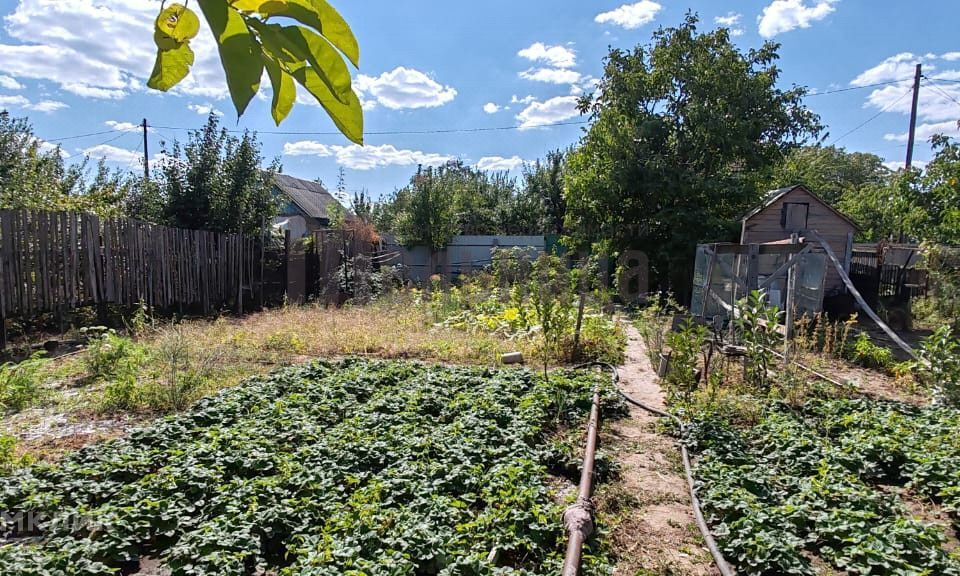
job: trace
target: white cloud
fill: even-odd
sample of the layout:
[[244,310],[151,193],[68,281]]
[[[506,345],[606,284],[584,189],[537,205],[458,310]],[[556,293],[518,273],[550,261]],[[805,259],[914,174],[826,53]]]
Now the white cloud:
[[595,19],[598,24],[611,23],[627,29],[636,29],[653,21],[658,13],[662,10],[662,6],[658,3],[651,0],[643,0],[633,4],[625,4],[614,10],[598,14]]
[[488,114],[495,114],[502,110],[502,107],[493,102],[487,102],[483,107],[483,111]]
[[571,68],[576,66],[576,52],[569,48],[557,45],[553,46],[538,42],[533,44],[529,47],[519,51],[517,55],[533,62],[542,62],[551,67],[558,68]]
[[49,100],[44,100],[39,102],[31,104],[28,108],[39,112],[50,113],[69,108],[69,105],[61,101]]
[[913,80],[916,64],[925,62],[925,58],[908,52],[904,52],[887,58],[877,65],[861,73],[850,84],[854,86],[861,86],[896,80],[901,81]]
[[85,98],[106,99],[111,99],[116,100],[123,99],[127,94],[126,90],[118,89],[114,89],[100,88],[84,84],[67,82],[61,86],[64,90]]
[[960,52],[949,52],[942,55],[941,58],[947,61],[955,61],[960,60]]
[[[905,168],[905,161],[888,161],[883,163],[884,166],[890,170],[895,172],[901,170]],[[927,161],[913,160],[913,168],[926,169],[928,163]]]
[[51,143],[40,139],[36,139],[38,146],[40,151],[44,153],[51,153],[59,149],[61,158],[70,158],[71,156],[67,151],[57,145]]
[[521,98],[514,94],[511,99],[511,104],[520,104],[527,105],[538,100],[535,96],[530,95]]
[[458,93],[456,89],[440,84],[421,71],[400,66],[377,77],[359,75],[354,82],[354,88],[364,97],[371,97],[376,102],[388,108],[395,110],[439,107],[454,100]]
[[[934,134],[942,134],[950,136],[956,136],[960,133],[960,129],[956,120],[934,123],[925,123],[921,124],[916,127],[916,142],[924,142],[930,139]],[[891,133],[884,135],[884,140],[899,142],[908,142],[910,135],[906,132],[895,134]]]
[[511,171],[523,165],[526,162],[518,156],[513,156],[509,158],[505,158],[500,156],[482,157],[475,166],[480,170],[487,171]]
[[880,110],[907,115],[911,110],[912,100],[909,93],[912,89],[916,63],[924,64],[925,75],[931,80],[921,86],[919,98],[918,114],[921,120],[928,124],[955,122],[960,116],[960,84],[937,83],[937,79],[946,80],[960,79],[960,70],[956,69],[938,70],[939,57],[932,54],[920,56],[909,53],[901,53],[888,58],[857,76],[851,83],[854,87],[886,82],[893,83],[874,90],[867,96],[866,106]]
[[113,120],[109,120],[104,123],[107,127],[117,131],[130,132],[136,132],[141,130],[143,126],[128,122],[121,122]]
[[[20,44],[0,43],[0,70],[14,77],[53,82],[65,90],[83,97],[118,99],[133,91],[140,91],[153,66],[156,50],[152,36],[158,5],[152,0],[19,0],[14,11],[4,18],[7,37]],[[200,94],[210,97],[225,97],[227,92],[214,41],[204,21],[200,35],[190,43],[198,58],[190,75],[175,91],[188,94]]]
[[39,112],[50,113],[69,107],[66,103],[53,100],[45,100],[38,102],[32,102],[24,96],[16,95],[17,96],[0,95],[0,109],[5,108],[20,108]]
[[577,105],[579,98],[575,96],[563,96],[552,98],[543,102],[533,102],[516,116],[521,129],[529,129],[564,121],[580,115]]
[[102,144],[88,148],[82,150],[84,154],[95,160],[105,159],[108,162],[112,162],[120,164],[131,164],[137,161],[142,156],[137,152],[105,144]]
[[13,108],[25,108],[30,105],[30,101],[26,98],[22,96],[18,96],[0,95],[0,109]]
[[518,73],[522,79],[541,82],[557,84],[572,84],[578,82],[582,76],[580,73],[573,70],[552,68],[541,68],[537,69],[531,69]]
[[304,156],[335,157],[339,165],[356,170],[369,170],[389,166],[408,166],[413,165],[438,166],[453,160],[452,156],[424,152],[414,150],[398,149],[392,145],[370,146],[360,146],[355,144],[349,146],[327,145],[314,141],[299,141],[285,144],[283,154],[289,156]]
[[729,12],[726,16],[718,16],[714,18],[714,22],[720,26],[729,27],[739,24],[742,18],[742,14],[737,13],[733,12]]
[[[223,116],[223,113],[213,105],[209,103],[204,104],[190,104],[187,108],[191,111],[203,116],[207,116],[212,113],[219,116]],[[316,103],[315,99],[313,103]]]
[[730,29],[730,34],[733,36],[740,36],[744,34],[744,30],[739,26],[742,19],[742,14],[734,12],[730,12],[725,16],[718,16],[714,18],[715,24]]
[[779,34],[799,28],[809,28],[811,23],[825,18],[836,10],[834,4],[839,0],[817,0],[808,6],[805,0],[775,0],[763,9],[762,15],[758,17],[760,35],[766,38],[771,38]]
[[0,75],[0,88],[11,90],[20,90],[25,87],[15,79],[9,76],[4,75]]

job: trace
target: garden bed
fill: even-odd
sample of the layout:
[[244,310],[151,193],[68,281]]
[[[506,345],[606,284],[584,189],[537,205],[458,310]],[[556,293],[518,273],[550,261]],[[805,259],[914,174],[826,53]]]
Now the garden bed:
[[[535,372],[441,367],[406,362],[347,360],[338,363],[318,362],[259,377],[200,402],[182,415],[167,417],[124,438],[89,446],[52,465],[34,465],[3,479],[0,498],[6,545],[0,548],[0,574],[132,574],[158,559],[173,574],[481,574],[485,573],[554,574],[559,571],[564,540],[560,518],[564,503],[548,470],[571,457],[550,440],[561,429],[580,426],[589,409],[592,390],[603,377],[583,372],[553,372],[547,382]],[[584,562],[585,573],[603,573],[608,563],[593,542]],[[610,389],[605,402],[618,405]]]

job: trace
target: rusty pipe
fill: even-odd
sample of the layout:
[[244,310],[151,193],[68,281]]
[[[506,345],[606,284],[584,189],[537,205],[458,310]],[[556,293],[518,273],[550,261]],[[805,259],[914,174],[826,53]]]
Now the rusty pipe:
[[569,536],[562,576],[576,576],[579,570],[582,554],[582,549],[585,542],[593,532],[593,512],[594,508],[590,498],[593,484],[593,474],[598,432],[600,412],[600,383],[594,390],[593,402],[587,430],[587,437],[577,501],[564,512],[563,521]]

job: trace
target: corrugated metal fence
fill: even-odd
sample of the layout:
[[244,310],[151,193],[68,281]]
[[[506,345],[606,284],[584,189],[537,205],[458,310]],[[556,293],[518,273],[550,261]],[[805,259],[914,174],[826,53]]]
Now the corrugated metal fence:
[[252,297],[254,285],[261,285],[261,251],[257,239],[231,234],[169,228],[129,219],[101,219],[91,214],[13,210],[0,210],[0,320],[99,304],[133,305],[142,302],[158,308],[199,307],[206,313],[229,303],[241,305],[245,290]]

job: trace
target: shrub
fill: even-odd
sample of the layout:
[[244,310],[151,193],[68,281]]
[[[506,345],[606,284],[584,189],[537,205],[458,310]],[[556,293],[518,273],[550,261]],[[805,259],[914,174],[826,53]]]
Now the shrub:
[[19,411],[35,402],[42,393],[41,370],[46,362],[42,357],[42,353],[38,353],[29,359],[18,364],[8,363],[0,365],[0,412],[9,411]]
[[125,377],[129,373],[136,374],[137,370],[147,360],[147,353],[145,347],[136,343],[130,339],[117,335],[115,331],[109,330],[90,340],[88,351],[85,359],[88,371],[92,378],[96,380],[107,380]]
[[960,406],[960,343],[949,326],[943,326],[923,342],[919,354],[920,360],[917,364],[918,372],[921,381],[933,391],[936,399],[940,403],[953,406]]
[[750,295],[737,304],[738,314],[735,322],[740,338],[746,349],[746,381],[764,396],[768,394],[772,384],[769,373],[769,367],[773,364],[774,354],[773,350],[782,343],[782,336],[778,331],[780,311],[778,307],[768,305],[766,294],[761,291],[752,291]]
[[666,343],[670,350],[670,358],[669,369],[665,379],[670,395],[675,396],[678,392],[683,395],[685,401],[689,400],[690,395],[696,390],[699,377],[699,365],[700,355],[707,340],[708,331],[705,327],[695,323],[692,319],[688,317],[678,331],[669,332],[666,336]]
[[17,441],[15,437],[4,434],[0,434],[0,475],[6,475],[23,466],[27,466],[32,462],[32,458],[27,455],[17,455],[16,451]]
[[849,360],[866,368],[889,371],[893,368],[896,363],[893,353],[887,348],[874,344],[867,333],[861,332],[851,346],[848,347],[846,355]]

